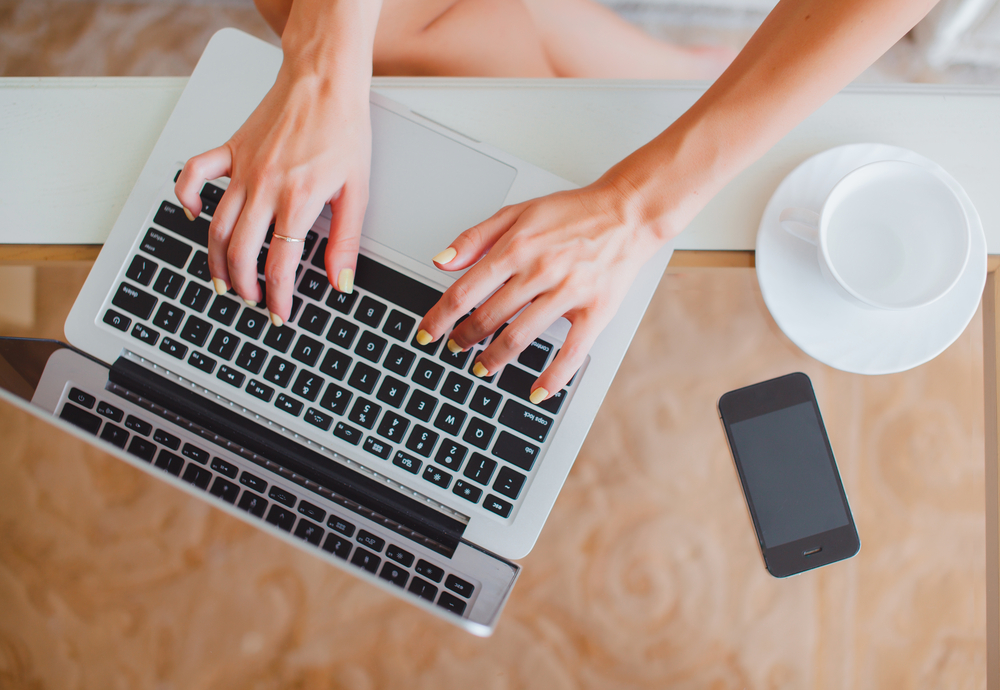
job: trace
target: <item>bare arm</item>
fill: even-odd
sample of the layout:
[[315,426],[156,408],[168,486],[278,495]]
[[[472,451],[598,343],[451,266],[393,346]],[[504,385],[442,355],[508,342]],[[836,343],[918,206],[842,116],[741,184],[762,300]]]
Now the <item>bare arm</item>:
[[532,401],[539,402],[563,387],[582,363],[593,342],[615,312],[642,264],[663,244],[678,234],[722,187],[776,143],[800,121],[847,84],[915,25],[933,7],[933,0],[781,0],[733,63],[696,104],[661,134],[583,189],[559,193],[507,208],[463,234],[435,259],[445,271],[472,267],[421,320],[422,337],[440,338],[461,315],[497,291],[452,333],[449,347],[465,349],[480,341],[526,305],[530,305],[478,358],[477,374],[495,373],[561,315],[573,324],[563,349],[533,385]]

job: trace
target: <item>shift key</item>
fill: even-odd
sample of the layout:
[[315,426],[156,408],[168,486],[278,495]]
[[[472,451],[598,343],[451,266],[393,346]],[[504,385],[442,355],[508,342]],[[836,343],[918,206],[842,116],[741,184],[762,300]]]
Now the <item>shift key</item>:
[[499,423],[515,430],[540,443],[544,442],[553,424],[553,419],[540,413],[536,410],[521,404],[514,400],[508,400],[504,406],[499,418]]
[[202,246],[207,248],[208,241],[209,221],[199,216],[192,221],[188,220],[181,208],[169,202],[164,201],[154,218],[155,223]]

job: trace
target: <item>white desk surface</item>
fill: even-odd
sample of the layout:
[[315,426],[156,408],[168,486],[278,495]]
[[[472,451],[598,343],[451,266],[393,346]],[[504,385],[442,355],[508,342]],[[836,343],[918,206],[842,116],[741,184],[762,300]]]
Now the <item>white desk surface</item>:
[[[0,78],[0,244],[102,244],[185,84],[187,78]],[[724,189],[677,239],[677,249],[752,250],[757,226],[767,200],[782,178],[806,157],[844,143],[879,142],[910,148],[940,163],[966,188],[983,218],[990,253],[1000,253],[1000,88],[907,85],[852,87],[833,98]],[[567,80],[421,79],[376,78],[373,88],[442,124],[489,143],[582,185],[593,180],[617,161],[661,131],[697,99],[707,83]]]

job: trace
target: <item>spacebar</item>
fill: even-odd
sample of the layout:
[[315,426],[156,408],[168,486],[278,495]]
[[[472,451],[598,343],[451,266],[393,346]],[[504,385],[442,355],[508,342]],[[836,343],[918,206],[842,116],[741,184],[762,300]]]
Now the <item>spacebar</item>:
[[366,256],[359,254],[355,278],[355,285],[371,293],[389,301],[402,308],[422,316],[440,299],[442,293],[419,281],[402,274]]

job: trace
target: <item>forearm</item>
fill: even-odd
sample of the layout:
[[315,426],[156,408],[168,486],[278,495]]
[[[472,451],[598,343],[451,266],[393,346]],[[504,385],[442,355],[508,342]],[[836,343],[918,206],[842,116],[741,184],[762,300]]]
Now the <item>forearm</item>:
[[934,0],[781,0],[730,67],[691,108],[658,137],[611,170],[609,178],[635,200],[627,211],[646,223],[664,241],[676,235],[723,186],[762,155],[809,114],[844,87],[913,27],[934,5]]

